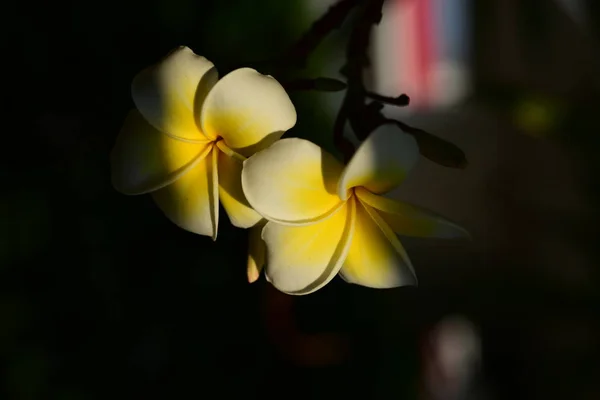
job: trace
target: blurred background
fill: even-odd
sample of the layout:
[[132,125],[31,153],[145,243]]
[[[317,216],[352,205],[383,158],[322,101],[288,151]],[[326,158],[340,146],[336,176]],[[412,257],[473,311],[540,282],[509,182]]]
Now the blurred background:
[[[590,0],[387,0],[382,23],[375,30],[371,46],[372,69],[365,74],[371,90],[391,97],[405,92],[413,99],[409,108],[386,108],[385,113],[458,144],[466,153],[470,165],[464,170],[447,169],[423,158],[395,196],[437,211],[463,225],[473,234],[472,242],[404,239],[420,281],[420,287],[376,291],[335,281],[313,295],[299,298],[279,294],[263,280],[249,286],[245,273],[247,231],[232,228],[223,216],[217,241],[187,233],[170,223],[147,196],[122,197],[110,186],[108,156],[127,111],[133,106],[129,86],[135,74],[181,44],[212,60],[220,71],[282,54],[334,0],[109,0],[83,2],[11,2],[4,5],[2,31],[5,111],[0,227],[0,399],[49,399],[74,400],[120,398],[311,398],[340,397],[435,400],[516,399],[600,399],[599,244],[600,164],[598,44],[600,37],[600,3]],[[332,127],[343,93],[291,92],[299,122],[287,135],[308,138],[332,151]],[[313,53],[303,77],[340,76],[348,27],[336,31]]]

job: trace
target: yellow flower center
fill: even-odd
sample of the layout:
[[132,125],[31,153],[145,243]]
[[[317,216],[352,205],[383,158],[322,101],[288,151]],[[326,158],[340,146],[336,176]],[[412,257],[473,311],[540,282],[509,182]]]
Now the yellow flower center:
[[219,137],[214,142],[219,149],[224,153],[229,156],[239,161],[243,162],[246,158],[233,150],[226,145],[223,139],[224,138]]
[[359,186],[360,187],[352,187],[346,190],[346,199],[340,198],[343,201],[341,202],[346,202],[350,200],[352,197],[356,197],[356,195],[355,190],[358,188],[363,188]]

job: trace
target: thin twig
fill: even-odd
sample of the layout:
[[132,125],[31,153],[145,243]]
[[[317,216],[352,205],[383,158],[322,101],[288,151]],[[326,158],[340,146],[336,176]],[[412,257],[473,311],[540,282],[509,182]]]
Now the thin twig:
[[297,69],[301,69],[305,66],[310,55],[324,39],[332,31],[341,27],[343,23],[354,7],[366,0],[342,0],[329,8],[327,12],[318,20],[314,22],[309,30],[285,53],[283,57],[278,57],[274,64],[276,68]]
[[410,102],[409,96],[405,94],[402,94],[396,97],[390,97],[367,91],[366,96],[374,100],[384,103],[401,107],[408,106]]
[[282,54],[272,58],[250,62],[246,62],[242,65],[232,65],[222,71],[227,72],[243,67],[252,67],[262,72],[279,76],[285,74],[289,71],[303,69],[306,65],[309,57],[323,40],[334,30],[340,28],[352,10],[359,4],[369,0],[342,0],[329,8],[327,12],[320,18],[312,24],[308,31],[303,34],[301,38]]
[[334,141],[339,144],[346,160],[352,155],[353,147],[344,136],[345,121],[349,121],[358,139],[364,140],[368,134],[361,124],[361,112],[365,105],[365,90],[362,75],[363,69],[369,66],[368,50],[371,34],[372,25],[380,22],[383,4],[386,0],[370,0],[360,8],[361,14],[356,22],[347,45],[346,52],[347,61],[341,72],[348,78],[348,87],[334,125]]
[[[393,123],[406,133],[413,135],[418,143],[421,155],[443,166],[454,168],[466,168],[467,162],[464,152],[457,146],[433,135],[421,129],[416,128],[397,120],[386,118],[381,112],[384,103],[400,106],[408,105],[409,99],[408,95],[402,94],[395,98],[381,95],[366,90],[363,80],[363,72],[370,64],[368,56],[368,50],[373,26],[379,23],[382,17],[382,10],[385,0],[370,0],[361,7],[362,12],[351,33],[346,52],[347,61],[341,72],[348,78],[348,88],[334,125],[334,141],[339,144],[347,161],[351,156],[350,148],[343,136],[346,121],[350,122],[352,129],[359,140],[365,140],[372,131],[381,125]],[[374,100],[366,105],[366,96]]]

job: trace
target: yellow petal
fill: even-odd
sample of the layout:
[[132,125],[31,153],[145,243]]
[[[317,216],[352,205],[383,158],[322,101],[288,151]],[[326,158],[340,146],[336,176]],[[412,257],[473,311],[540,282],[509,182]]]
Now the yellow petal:
[[311,225],[297,226],[289,226],[270,222],[265,226],[262,235],[267,247],[267,254],[266,277],[278,290],[290,294],[299,295],[308,294],[319,289],[328,283],[338,272],[348,252],[352,239],[355,215],[354,208],[354,200],[346,203],[335,213],[328,218]]
[[395,233],[406,236],[448,238],[468,237],[469,235],[465,229],[454,223],[428,210],[412,205],[376,195],[362,188],[357,188],[355,192],[359,199],[364,203],[374,208],[377,212]]
[[291,101],[282,86],[273,77],[260,74],[251,68],[242,68],[229,73],[219,81],[210,92],[207,97],[201,112],[201,126],[204,133],[211,138],[222,137],[228,147],[247,157],[259,150],[267,147],[281,137],[283,133],[295,125],[296,121],[296,111]]
[[418,159],[419,153],[417,143],[413,137],[388,126],[382,126],[374,131],[359,147],[346,167],[339,182],[339,195],[344,199],[348,197],[348,189],[359,186],[363,186],[375,193],[384,193],[399,185],[404,179],[408,172]]
[[170,220],[181,228],[197,234],[210,236],[216,241],[218,222],[218,188],[217,161],[218,151],[213,149],[210,154],[173,183],[153,193],[153,197],[156,203]]
[[326,217],[339,208],[342,203],[336,192],[337,181],[342,170],[341,164],[331,155],[316,145],[306,140],[295,138],[281,140],[245,161],[242,173],[242,187],[249,204],[264,217],[270,220],[286,224],[302,224],[316,221]]
[[234,226],[242,228],[248,228],[254,226],[262,217],[248,203],[244,195],[241,184],[241,180],[242,162],[229,156],[219,150],[218,160],[219,178],[219,191],[220,201],[228,215],[231,222]]
[[207,141],[206,137],[199,131],[199,114],[206,95],[218,80],[218,74],[213,64],[205,58],[194,54],[192,50],[185,46],[181,46],[170,53],[158,63],[141,71],[132,81],[132,97],[137,107],[145,118],[157,129],[173,137],[194,141]]
[[407,285],[416,285],[417,281],[412,265],[403,247],[388,225],[368,206],[357,200],[355,229],[351,246],[345,261],[340,271],[340,275],[348,282],[374,288],[389,288]]
[[209,152],[210,146],[205,144],[189,143],[176,140],[158,131],[147,122],[137,110],[132,110],[126,118],[122,129],[111,153],[111,175],[112,183],[115,189],[125,194],[141,194],[156,190],[171,183],[184,173]]
[[249,243],[247,267],[247,276],[249,283],[255,282],[259,277],[264,266],[266,253],[266,246],[261,237],[262,231],[267,221],[263,219],[263,220],[253,227],[249,229]]

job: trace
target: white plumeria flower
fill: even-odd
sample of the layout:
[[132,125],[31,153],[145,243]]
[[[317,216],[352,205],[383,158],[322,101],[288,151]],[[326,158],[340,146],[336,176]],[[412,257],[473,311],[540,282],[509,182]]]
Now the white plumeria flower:
[[134,79],[132,85],[132,96],[137,109],[132,110],[126,119],[111,156],[113,186],[120,192],[131,195],[149,193],[168,218],[183,229],[217,239],[219,199],[223,205],[234,226],[245,228],[255,225],[261,218],[248,204],[243,194],[240,178],[243,161],[255,152],[267,147],[282,136],[284,132],[296,124],[296,111],[284,89],[275,79],[248,68],[237,69],[219,80],[215,66],[205,58],[197,55],[186,46],[174,50],[158,63],[140,72]]
[[246,160],[242,172],[242,187],[251,206],[269,221],[261,232],[267,248],[265,273],[268,280],[282,292],[298,295],[311,293],[323,287],[338,273],[348,282],[374,288],[387,288],[416,284],[417,280],[413,267],[396,234],[411,236],[452,238],[468,235],[461,227],[429,211],[381,196],[401,183],[409,170],[417,161],[419,154],[416,142],[412,136],[382,127],[378,129],[362,143],[346,167],[325,151],[309,141],[297,138],[283,139]]

